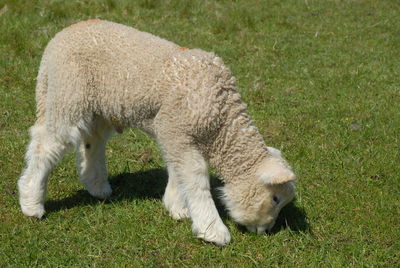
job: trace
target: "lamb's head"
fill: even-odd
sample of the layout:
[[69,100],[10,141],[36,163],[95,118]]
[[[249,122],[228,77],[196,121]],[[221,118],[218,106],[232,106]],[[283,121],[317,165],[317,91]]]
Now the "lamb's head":
[[290,167],[282,156],[279,150],[268,146],[268,157],[257,166],[251,174],[251,177],[233,182],[226,183],[222,190],[223,192],[223,199],[231,217],[238,223],[245,226],[248,230],[253,232],[262,233],[272,228],[281,209],[287,204],[295,198],[295,191],[294,182],[296,178]]

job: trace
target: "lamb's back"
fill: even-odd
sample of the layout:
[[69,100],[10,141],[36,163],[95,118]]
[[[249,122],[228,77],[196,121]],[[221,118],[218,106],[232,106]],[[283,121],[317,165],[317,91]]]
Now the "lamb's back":
[[[178,113],[182,124],[187,129],[196,129],[200,136],[204,136],[201,132],[209,132],[223,123],[230,108],[240,98],[236,91],[233,78],[221,59],[214,54],[197,49],[187,49],[148,33],[142,32],[130,27],[102,20],[91,20],[77,23],[63,30],[54,37],[46,49],[43,60],[48,67],[51,101],[61,114],[68,114],[78,118],[82,112],[93,113],[117,120],[128,125],[140,125],[141,120],[154,118],[162,105],[169,114]],[[175,115],[168,120],[177,120]]]
[[47,69],[47,73],[49,82],[48,97],[53,105],[62,114],[74,114],[78,115],[84,111],[101,114],[107,117],[117,116],[119,120],[131,120],[142,116],[149,117],[158,109],[163,94],[157,86],[157,80],[161,79],[164,64],[174,55],[181,53],[184,49],[173,43],[148,33],[139,31],[134,28],[111,22],[100,20],[90,20],[77,23],[62,30],[50,41],[44,52],[41,69]]
[[136,77],[139,79],[151,78],[152,74],[158,71],[161,64],[173,54],[179,52],[181,48],[175,44],[146,32],[142,32],[131,27],[107,21],[99,20],[91,20],[79,22],[66,28],[57,34],[51,41],[45,51],[45,56],[51,61],[60,66],[64,66],[69,64],[77,66],[83,71],[91,68],[91,73],[96,72],[102,72],[103,75],[120,75],[113,80],[115,80],[129,73],[129,77]]

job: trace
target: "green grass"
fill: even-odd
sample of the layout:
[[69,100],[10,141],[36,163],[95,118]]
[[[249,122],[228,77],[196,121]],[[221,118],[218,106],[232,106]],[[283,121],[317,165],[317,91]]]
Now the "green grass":
[[[400,89],[400,19],[400,4],[396,1],[359,0],[355,1],[296,0],[198,1],[103,0],[97,1],[9,1],[0,1],[0,267],[29,267],[33,266],[156,267],[168,266],[197,267],[218,267],[323,266],[399,267],[400,263]],[[297,200],[282,211],[277,225],[271,234],[260,236],[248,233],[236,225],[221,211],[233,237],[231,245],[220,248],[192,237],[189,220],[177,222],[170,218],[162,207],[161,200],[167,176],[156,144],[139,131],[131,130],[113,138],[108,145],[108,163],[110,178],[114,191],[113,197],[105,202],[94,200],[77,182],[73,153],[68,154],[56,168],[50,177],[46,219],[38,221],[23,216],[17,203],[16,181],[24,165],[24,151],[28,142],[27,129],[34,123],[34,95],[35,79],[43,49],[54,34],[74,22],[95,17],[123,23],[155,34],[186,47],[196,47],[215,52],[223,58],[237,78],[242,97],[268,145],[281,148],[299,176]]]

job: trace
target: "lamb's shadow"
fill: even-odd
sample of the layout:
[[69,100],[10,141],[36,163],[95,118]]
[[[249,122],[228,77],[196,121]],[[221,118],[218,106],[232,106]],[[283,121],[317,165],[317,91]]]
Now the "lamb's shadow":
[[297,206],[295,201],[286,205],[281,211],[279,215],[275,225],[272,229],[270,233],[274,234],[278,232],[283,229],[289,229],[295,232],[306,232],[311,233],[311,228],[308,221],[305,210]]
[[[49,213],[81,206],[95,205],[100,202],[118,202],[126,200],[134,200],[161,199],[164,193],[167,182],[168,176],[165,169],[150,169],[152,170],[142,171],[134,173],[122,173],[110,178],[110,182],[113,190],[112,196],[105,201],[101,201],[94,198],[85,190],[79,190],[72,196],[59,200],[48,200],[46,203],[46,209]],[[306,215],[303,209],[297,207],[294,203],[290,203],[284,208],[283,208],[271,233],[275,233],[282,229],[289,228],[293,231],[302,232],[311,230],[310,229],[306,219]],[[221,218],[225,220],[228,216],[226,211],[219,197],[220,193],[217,189],[224,185],[217,177],[211,175],[212,194]]]
[[161,199],[166,186],[168,177],[166,171],[163,169],[152,169],[150,170],[133,173],[122,173],[109,178],[111,186],[113,190],[111,197],[105,200],[99,200],[93,197],[85,190],[79,190],[72,196],[59,200],[50,200],[46,201],[46,210],[49,212],[53,212],[61,210],[68,209],[80,206],[93,205],[100,202],[110,203],[111,202],[117,202],[125,200],[132,200],[157,199]]

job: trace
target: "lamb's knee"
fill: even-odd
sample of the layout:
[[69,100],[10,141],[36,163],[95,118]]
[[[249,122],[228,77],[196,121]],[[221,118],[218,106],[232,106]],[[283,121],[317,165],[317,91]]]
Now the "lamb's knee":
[[182,182],[187,183],[195,183],[202,187],[201,188],[205,187],[209,187],[208,180],[208,167],[206,162],[202,156],[197,151],[195,152],[187,153],[182,156],[184,160],[182,161],[183,163],[181,173],[181,178]]

